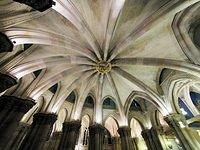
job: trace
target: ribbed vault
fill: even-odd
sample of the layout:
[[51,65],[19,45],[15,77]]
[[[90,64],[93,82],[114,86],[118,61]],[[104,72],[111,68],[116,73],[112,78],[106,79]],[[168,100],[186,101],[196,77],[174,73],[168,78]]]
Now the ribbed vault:
[[[26,94],[31,98],[36,99],[44,92],[57,83],[61,83],[57,91],[56,96],[52,101],[51,108],[49,111],[57,112],[67,97],[73,90],[77,89],[79,94],[70,119],[79,119],[81,116],[81,110],[88,94],[92,91],[95,97],[96,117],[97,122],[102,122],[97,119],[101,108],[103,97],[110,96],[114,98],[119,113],[121,117],[121,124],[126,124],[126,114],[124,108],[129,96],[134,92],[145,93],[145,97],[150,97],[150,101],[165,115],[169,113],[164,100],[158,93],[156,86],[158,85],[157,74],[161,68],[168,68],[184,72],[199,77],[200,75],[200,68],[189,62],[179,46],[174,36],[171,26],[172,20],[177,12],[196,2],[195,0],[188,1],[176,0],[153,0],[149,1],[145,0],[97,0],[93,1],[89,0],[54,0],[56,4],[50,10],[40,13],[24,5],[15,2],[1,3],[0,8],[4,8],[4,12],[8,12],[8,18],[11,17],[16,21],[12,23],[1,14],[0,27],[13,43],[16,49],[9,55],[1,54],[1,63],[6,59],[9,63],[3,63],[1,69],[20,79],[26,75],[41,69],[46,71],[34,87],[31,93]],[[22,44],[33,44],[30,48],[20,53],[12,59],[9,58],[21,49],[16,47]],[[22,8],[13,13],[13,6]],[[19,17],[21,11],[23,12],[23,17]],[[30,14],[28,18],[26,14]]]

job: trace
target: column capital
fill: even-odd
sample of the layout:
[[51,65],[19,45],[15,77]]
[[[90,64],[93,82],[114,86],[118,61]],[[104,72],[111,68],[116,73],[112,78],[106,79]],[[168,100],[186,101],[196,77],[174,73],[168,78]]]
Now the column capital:
[[0,73],[0,93],[3,92],[13,86],[17,84],[17,79],[16,78],[11,76],[11,75]]
[[100,124],[96,124],[89,126],[89,134],[91,135],[92,134],[96,134],[103,133],[104,135],[105,128],[106,127],[104,127]]
[[65,122],[63,124],[63,130],[64,132],[69,130],[70,131],[75,131],[79,132],[79,130],[81,126],[81,122],[78,120],[79,121],[75,121]]
[[142,130],[142,134],[148,133],[149,132],[153,132],[159,134],[163,134],[163,127],[162,126],[158,126],[156,127],[151,127],[150,129],[146,129]]
[[150,132],[150,129],[146,129],[142,130],[141,134],[144,135],[142,134],[146,134]]
[[170,125],[176,124],[176,125],[180,126],[179,122],[181,122],[185,125],[187,125],[186,120],[184,116],[185,115],[179,114],[177,114],[173,113],[175,114],[170,114],[164,117],[164,120]]
[[13,44],[7,36],[8,35],[3,34],[5,33],[0,32],[0,53],[7,52],[11,52],[13,49]]
[[130,127],[126,126],[122,127],[119,127],[118,132],[120,135],[120,137],[124,137],[127,136],[131,137],[131,131]]
[[115,144],[119,142],[120,141],[120,137],[112,137],[112,141],[114,145]]
[[57,115],[53,113],[43,113],[42,112],[34,114],[33,119],[33,123],[38,124],[46,124],[53,125],[57,119]]
[[10,96],[4,95],[0,97],[0,105],[1,105],[0,107],[4,107],[2,108],[7,109],[13,108],[16,111],[24,113],[28,112],[36,103],[34,101],[27,99],[23,99],[18,97],[12,96]]

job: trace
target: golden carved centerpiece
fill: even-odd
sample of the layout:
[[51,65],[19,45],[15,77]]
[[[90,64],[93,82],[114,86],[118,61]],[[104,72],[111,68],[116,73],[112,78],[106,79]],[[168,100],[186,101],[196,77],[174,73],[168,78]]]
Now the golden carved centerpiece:
[[105,74],[103,73],[108,73],[111,69],[112,68],[111,63],[110,63],[106,61],[99,61],[96,66],[96,70],[100,73]]

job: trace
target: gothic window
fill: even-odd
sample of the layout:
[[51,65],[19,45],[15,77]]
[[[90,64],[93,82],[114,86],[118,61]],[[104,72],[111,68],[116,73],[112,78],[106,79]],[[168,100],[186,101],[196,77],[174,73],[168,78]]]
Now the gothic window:
[[87,97],[85,101],[84,106],[84,107],[88,107],[93,108],[94,107],[94,103],[93,99],[90,95],[88,96]]
[[55,94],[58,86],[58,84],[56,84],[52,86],[49,90],[53,93]]
[[139,103],[135,100],[133,100],[131,104],[130,109],[132,111],[142,111],[142,109]]
[[74,103],[76,98],[75,92],[73,90],[69,95],[66,100],[69,102]]
[[108,98],[106,98],[103,103],[103,109],[116,109],[116,105],[114,101],[112,99]]
[[193,103],[197,108],[199,111],[200,109],[200,94],[195,92],[190,92],[190,96]]
[[37,79],[37,77],[38,77],[42,70],[41,68],[40,70],[34,71],[33,73]]
[[190,118],[194,117],[194,116],[187,106],[186,105],[182,100],[183,99],[179,98],[178,101],[179,106],[182,113],[185,117],[186,119],[190,119]]

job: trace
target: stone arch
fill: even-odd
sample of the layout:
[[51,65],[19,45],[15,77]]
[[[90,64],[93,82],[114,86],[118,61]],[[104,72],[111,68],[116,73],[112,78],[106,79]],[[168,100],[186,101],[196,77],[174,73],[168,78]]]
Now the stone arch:
[[89,93],[86,98],[85,98],[83,107],[90,107],[94,109],[95,103],[95,98],[93,94],[91,93]]
[[199,18],[200,19],[199,10],[200,12],[200,3],[196,3],[194,4],[182,11],[176,14],[172,24],[172,28],[174,32],[176,38],[184,53],[188,58],[190,60],[196,64],[200,64],[200,59],[199,61],[200,56],[200,52],[198,47],[197,47],[193,41],[193,35],[191,38],[191,31],[195,30],[191,28],[194,28],[197,24],[198,20]]
[[114,117],[112,116],[108,116],[110,117],[107,117],[104,123],[105,128],[107,129],[112,137],[119,137],[118,131],[117,133],[119,127],[118,123]]
[[21,122],[27,123],[31,123],[32,121],[33,115],[37,113],[42,111],[42,110],[45,105],[45,101],[43,97],[41,95],[41,97],[37,102],[35,106],[33,106],[33,108],[28,111],[23,117],[21,120]]
[[54,95],[58,89],[59,85],[58,84],[60,83],[57,83],[55,84],[48,89],[51,91]]
[[[102,109],[106,109],[103,107],[104,105],[105,100],[110,99],[114,103],[115,106],[114,106],[115,108],[113,108],[113,109],[117,109],[118,107],[117,107],[116,100],[112,96],[109,95],[105,96],[102,101]],[[111,109],[112,109],[112,108]]]
[[141,133],[144,128],[143,127],[143,126],[139,120],[133,117],[132,117],[130,121],[131,135],[132,138],[137,137],[141,137]]
[[81,149],[82,146],[87,146],[89,142],[88,139],[89,131],[89,127],[91,123],[91,119],[89,115],[87,114],[86,114],[82,116],[81,121],[81,125],[79,135],[78,141],[77,146],[76,144],[77,149]]
[[161,86],[166,78],[170,76],[169,75],[174,71],[172,69],[164,68],[160,68],[158,71],[156,78],[156,87],[159,94],[163,95],[164,94],[163,90]]
[[179,111],[178,98],[180,93],[186,85],[192,84],[199,83],[199,78],[192,76],[189,75],[184,73],[177,73],[175,74],[166,80],[162,88],[163,88],[165,98],[165,102],[167,106],[170,113],[181,113],[180,109]]
[[78,95],[78,94],[76,90],[74,89],[75,90],[71,91],[71,93],[67,96],[66,101],[73,103],[75,103],[76,99],[77,101]]
[[164,119],[164,116],[157,110],[156,110],[152,112],[151,117],[151,122],[153,127],[158,128],[156,127],[161,127],[162,126],[164,130],[167,129],[169,128],[167,127],[169,127],[167,123]]
[[190,90],[190,95],[192,102],[197,108],[200,112],[200,93],[195,92],[195,91]]
[[160,104],[152,99],[150,96],[143,92],[139,91],[133,91],[128,97],[125,103],[124,108],[126,116],[128,116],[129,109],[132,102],[135,98],[142,98],[148,101],[153,104],[156,108],[164,114],[165,110],[164,110],[159,106],[163,104]]
[[186,104],[184,100],[181,100],[183,99],[179,97],[178,100],[178,102],[179,108],[181,112],[185,117],[186,119],[190,119],[190,118],[194,117],[194,116],[190,110],[189,106]]
[[64,109],[61,109],[58,113],[57,121],[55,122],[54,127],[54,131],[62,131],[62,126],[64,121],[65,122],[68,115],[68,110],[66,108],[62,108]]

